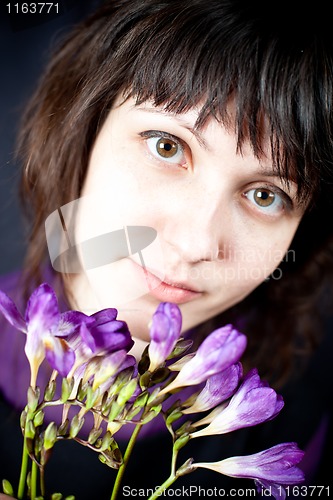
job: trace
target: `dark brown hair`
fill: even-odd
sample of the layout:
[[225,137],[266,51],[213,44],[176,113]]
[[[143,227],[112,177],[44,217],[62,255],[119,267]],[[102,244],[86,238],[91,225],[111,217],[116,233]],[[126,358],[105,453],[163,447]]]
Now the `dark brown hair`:
[[239,150],[245,140],[249,140],[256,155],[261,155],[261,122],[263,115],[268,121],[274,169],[284,178],[292,177],[297,183],[299,200],[309,205],[292,245],[295,258],[281,264],[282,279],[271,279],[265,282],[242,303],[213,321],[209,328],[226,319],[239,323],[241,319],[249,340],[248,354],[265,375],[286,373],[295,353],[314,345],[320,329],[318,319],[324,296],[331,307],[329,286],[333,267],[331,225],[327,223],[328,214],[332,213],[333,151],[332,109],[333,69],[333,45],[331,28],[324,23],[330,16],[318,7],[315,13],[303,4],[296,18],[282,2],[266,6],[260,2],[241,0],[117,0],[108,2],[95,14],[75,29],[55,52],[25,113],[19,147],[25,162],[22,180],[22,195],[31,216],[32,224],[26,263],[26,280],[30,285],[40,283],[42,269],[47,257],[44,227],[45,218],[60,206],[79,197],[93,143],[116,97],[122,92],[140,102],[148,99],[177,113],[188,110],[199,102],[204,104],[197,123],[198,128],[211,116],[229,126],[228,105],[232,97],[236,105],[236,123]]

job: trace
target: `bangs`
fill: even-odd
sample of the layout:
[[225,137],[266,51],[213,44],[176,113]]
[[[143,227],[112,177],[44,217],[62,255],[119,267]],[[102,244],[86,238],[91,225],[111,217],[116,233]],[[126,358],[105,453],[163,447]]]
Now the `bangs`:
[[[182,113],[200,104],[201,110],[196,125],[200,129],[209,117],[213,117],[228,127],[234,127],[238,137],[238,148],[240,152],[244,141],[249,141],[256,156],[260,158],[263,148],[263,120],[268,123],[268,132],[274,168],[278,175],[287,181],[291,179],[298,184],[298,201],[307,202],[315,195],[322,175],[322,160],[326,154],[328,165],[332,160],[332,145],[324,143],[321,137],[331,137],[332,61],[323,61],[317,58],[317,41],[308,37],[307,26],[303,26],[301,34],[290,20],[290,30],[285,23],[272,22],[272,13],[268,22],[265,13],[237,2],[227,1],[211,2],[206,5],[193,1],[189,6],[187,2],[151,3],[149,15],[145,14],[139,22],[131,19],[132,27],[124,36],[116,51],[116,59],[128,61],[125,81],[126,97],[134,96],[139,104],[148,100],[170,112]],[[231,119],[228,109],[231,101],[235,107],[235,119]]]

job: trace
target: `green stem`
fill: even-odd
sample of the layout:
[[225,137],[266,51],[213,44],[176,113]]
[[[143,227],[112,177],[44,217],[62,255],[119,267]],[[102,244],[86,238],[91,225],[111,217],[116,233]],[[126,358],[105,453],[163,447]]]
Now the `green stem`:
[[170,477],[176,475],[176,465],[178,453],[179,452],[174,449],[173,448],[173,452],[171,466],[171,473]]
[[46,496],[45,495],[45,471],[44,466],[40,468],[40,489],[42,497]]
[[36,462],[34,461],[32,462],[31,479],[31,483],[30,490],[31,500],[33,500],[36,498],[37,494],[37,482],[38,470],[38,466]]
[[116,500],[120,487],[123,476],[128,462],[134,446],[138,435],[143,425],[141,424],[136,425],[129,441],[124,455],[123,462],[119,468],[115,481],[112,493],[110,500]]
[[157,489],[154,492],[148,499],[149,500],[155,500],[158,498],[160,498],[164,491],[170,486],[174,483],[177,478],[177,476],[173,474],[171,474],[167,480]]
[[26,441],[26,437],[24,437],[23,446],[22,456],[21,467],[19,483],[18,489],[18,493],[17,495],[19,500],[23,498],[25,490],[26,484],[27,472],[29,456]]

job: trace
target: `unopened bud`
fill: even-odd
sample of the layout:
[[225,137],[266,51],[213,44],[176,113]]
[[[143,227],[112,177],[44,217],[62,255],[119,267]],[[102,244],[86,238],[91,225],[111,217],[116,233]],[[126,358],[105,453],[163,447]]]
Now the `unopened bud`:
[[111,406],[110,412],[108,417],[108,421],[111,422],[121,413],[122,409],[122,407],[115,401],[114,401]]
[[69,381],[67,378],[63,378],[62,383],[61,402],[64,403],[68,400],[71,394],[72,390],[74,386],[74,378],[71,378]]
[[188,434],[183,434],[185,435],[180,436],[174,443],[173,447],[175,451],[179,451],[180,449],[186,445],[190,438]]
[[160,412],[162,408],[162,405],[158,405],[151,408],[141,421],[142,424],[145,424],[149,422],[155,418]]
[[26,422],[27,416],[27,411],[25,410],[23,410],[20,417],[20,424],[22,431],[23,433],[24,431],[24,430]]
[[86,409],[89,410],[93,407],[100,397],[100,392],[98,388],[94,391],[91,386],[88,386],[87,389],[87,395],[85,405]]
[[102,432],[102,428],[98,428],[100,429],[92,429],[89,434],[88,439],[88,443],[91,445],[93,445],[97,440],[101,434]]
[[100,448],[100,451],[104,451],[110,448],[111,444],[113,440],[111,433],[109,431],[103,436]]
[[44,418],[44,412],[41,410],[39,410],[35,415],[33,421],[35,427],[41,426],[43,424]]
[[35,435],[35,427],[32,420],[29,420],[26,422],[25,429],[24,433],[26,438],[30,439],[34,439]]
[[47,401],[52,401],[52,400],[54,397],[56,389],[56,382],[55,380],[51,380],[46,387],[44,394],[44,400]]
[[68,418],[59,426],[58,433],[61,436],[66,436],[68,433],[69,426],[69,422]]
[[147,391],[140,393],[137,397],[134,402],[132,406],[133,408],[140,407],[138,408],[142,408],[146,405],[149,395],[148,391]]
[[8,480],[4,479],[3,481],[2,479],[2,484],[3,492],[7,495],[12,496],[14,495],[14,491],[12,486],[10,482]]
[[47,450],[52,449],[57,439],[57,427],[55,423],[56,422],[51,422],[48,426],[45,431],[44,438],[44,449]]
[[34,389],[30,386],[28,389],[27,395],[28,411],[34,413],[38,405],[39,402],[40,392],[39,388],[37,387]]
[[189,458],[176,472],[176,476],[178,477],[192,472],[196,469],[192,466],[193,462],[193,458]]
[[123,387],[119,393],[118,397],[117,398],[117,403],[121,406],[125,405],[129,399],[133,396],[134,393],[137,388],[137,379],[133,379]]
[[70,437],[75,438],[78,434],[82,427],[84,423],[84,418],[82,417],[78,417],[78,415],[75,415],[72,420],[71,422],[69,434],[70,434]]
[[176,421],[183,415],[181,411],[178,409],[176,409],[170,413],[166,420],[166,425],[169,426]]

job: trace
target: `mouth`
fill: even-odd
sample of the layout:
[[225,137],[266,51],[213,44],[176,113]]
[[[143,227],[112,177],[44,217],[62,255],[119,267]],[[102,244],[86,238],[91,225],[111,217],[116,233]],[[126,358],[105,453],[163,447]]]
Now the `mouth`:
[[149,290],[149,294],[161,302],[170,302],[178,304],[183,304],[189,302],[202,296],[203,292],[196,289],[191,285],[183,281],[177,281],[167,277],[159,278],[150,271],[134,263],[138,267],[141,272],[141,274],[146,282]]

